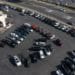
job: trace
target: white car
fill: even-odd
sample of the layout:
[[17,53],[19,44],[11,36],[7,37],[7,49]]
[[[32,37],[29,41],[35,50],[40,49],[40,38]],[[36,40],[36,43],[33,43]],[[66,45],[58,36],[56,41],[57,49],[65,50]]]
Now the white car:
[[22,42],[18,40],[17,39],[16,43],[19,44]]
[[56,72],[57,75],[65,75],[61,72],[62,71],[58,69]]
[[56,37],[57,36],[53,35],[49,38],[52,40],[56,38]]
[[14,37],[8,37],[8,39],[10,39],[14,41],[15,43],[20,44],[21,42],[21,41]]
[[75,55],[75,51],[73,51],[71,52],[74,57]]
[[18,38],[19,37],[16,33],[12,32],[11,34],[10,32],[10,35]]
[[46,58],[45,57],[44,51],[42,50],[39,51],[40,57],[42,59]]
[[57,21],[54,26],[57,27],[60,25],[59,21],[58,23]]
[[39,45],[46,46],[46,42],[38,41],[40,42],[35,42],[35,45]]
[[71,27],[67,27],[65,31],[67,32],[72,29]]
[[42,49],[44,53],[46,56],[50,56],[51,54],[51,53],[50,49],[46,48],[44,48]]
[[14,55],[16,56],[13,56],[14,61],[16,65],[17,66],[21,66],[22,64],[22,63],[18,56]]
[[29,15],[32,16],[34,15],[34,12],[33,12]]
[[64,26],[62,25],[60,25],[56,28],[60,29]]
[[46,53],[47,56],[50,56],[51,54],[50,50],[47,50]]
[[66,30],[67,28],[68,27],[64,25],[61,29],[62,30]]
[[[12,40],[16,40],[17,41],[18,39],[19,43],[20,43],[20,41],[23,41],[25,39],[21,37],[19,37],[16,33],[10,33],[11,36],[12,36]],[[17,39],[17,40],[16,39]]]
[[39,14],[34,17],[38,18],[40,15]]
[[[31,24],[27,23],[24,23],[24,25],[29,26],[27,27],[31,28]],[[33,32],[33,29],[30,29],[30,32]]]
[[26,26],[31,27],[31,24],[27,23],[24,23],[24,25],[28,25]]

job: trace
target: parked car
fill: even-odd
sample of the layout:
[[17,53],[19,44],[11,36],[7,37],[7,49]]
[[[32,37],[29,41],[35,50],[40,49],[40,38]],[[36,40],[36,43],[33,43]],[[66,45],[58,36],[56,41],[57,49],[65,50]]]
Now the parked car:
[[63,25],[61,29],[62,31],[66,31],[67,30],[67,26]]
[[35,30],[39,27],[35,24],[34,24],[30,27],[34,30]]
[[34,14],[34,12],[32,12],[31,11],[30,16],[33,16]]
[[30,30],[30,32],[33,32],[33,28],[32,30],[31,25],[32,24],[26,23],[23,24],[29,28],[26,28]]
[[37,52],[33,52],[35,53],[29,54],[29,58],[30,57],[32,63],[36,63],[38,61],[38,57]]
[[3,43],[2,40],[0,40],[0,47],[2,47],[2,49],[5,45],[4,41]]
[[40,59],[44,59],[46,57],[43,50],[38,51],[39,53]]
[[66,75],[63,73],[61,73],[63,72],[59,69],[56,70],[56,75]]
[[72,25],[73,25],[72,22],[67,22],[67,24]]
[[41,14],[37,14],[35,17],[38,19],[40,15]]
[[47,42],[47,38],[43,37],[44,38],[40,38],[34,41],[36,41]]
[[51,54],[54,50],[51,45],[52,44],[49,44],[44,47],[48,50],[50,50]]
[[14,55],[16,56],[13,56],[13,60],[14,60],[16,66],[22,66],[22,63],[18,56]]
[[46,42],[38,41],[34,43],[36,44],[34,45],[45,46],[46,46]]
[[9,39],[3,39],[2,42],[8,45],[13,48],[16,47],[17,44],[13,41]]
[[53,40],[57,37],[55,36],[54,34],[50,36],[50,39]]
[[73,62],[70,58],[66,57],[65,60],[66,65],[72,70],[70,71],[74,71],[75,69],[75,64]]
[[46,56],[50,56],[52,54],[50,50],[50,49],[44,47],[43,49],[42,49],[44,53]]
[[54,42],[53,43],[57,45],[57,46],[61,46],[62,44],[61,40],[60,39],[56,39],[52,41]]
[[74,50],[71,52],[74,57],[75,57],[75,50]]
[[59,22],[55,22],[54,26],[57,27],[61,24]]
[[16,8],[14,7],[16,11],[20,12],[21,14],[22,10],[21,8]]
[[72,29],[72,28],[67,32],[73,37],[75,37],[75,29]]
[[72,72],[69,67],[64,63],[66,62],[62,62],[61,65],[62,70],[64,71],[65,75],[71,75],[72,73]]
[[63,26],[63,25],[60,24],[57,28],[61,30]]
[[73,28],[71,27],[66,26],[68,27],[65,29],[65,32],[69,33],[69,31]]
[[18,45],[22,42],[21,41],[14,37],[10,37],[12,36],[9,37],[9,35],[6,39],[9,39]]
[[25,67],[29,67],[30,65],[30,59],[26,57],[25,58],[23,54],[19,55],[20,58],[22,63]]

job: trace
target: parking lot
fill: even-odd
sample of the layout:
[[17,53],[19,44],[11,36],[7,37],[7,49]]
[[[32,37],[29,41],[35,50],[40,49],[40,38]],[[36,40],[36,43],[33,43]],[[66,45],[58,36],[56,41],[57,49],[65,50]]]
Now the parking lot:
[[14,19],[13,23],[14,21],[14,25],[8,30],[3,34],[0,35],[0,39],[2,39],[9,35],[9,33],[13,32],[17,27],[25,23],[35,24],[46,30],[44,31],[49,31],[51,33],[56,35],[56,37],[60,38],[62,43],[62,46],[60,47],[53,44],[52,41],[49,40],[48,43],[51,43],[54,50],[54,51],[51,56],[47,57],[44,59],[33,64],[34,63],[31,63],[29,68],[23,67],[25,66],[17,67],[13,66],[10,62],[9,59],[9,55],[17,55],[21,54],[21,53],[25,55],[25,57],[28,57],[29,53],[30,53],[28,49],[33,45],[35,39],[37,39],[43,36],[40,35],[40,34],[34,31],[32,32],[28,35],[27,34],[27,38],[19,45],[15,48],[12,48],[6,45],[4,48],[0,48],[0,74],[2,75],[6,75],[4,74],[9,75],[51,75],[51,72],[57,69],[56,68],[56,67],[60,62],[67,54],[68,51],[71,51],[75,49],[75,38],[73,38],[69,35],[59,30],[55,29],[55,28],[44,23],[38,20],[33,17],[26,15],[24,16],[20,15],[20,13],[14,10],[10,9],[9,13],[8,12],[8,16],[10,13],[12,16],[10,17]]

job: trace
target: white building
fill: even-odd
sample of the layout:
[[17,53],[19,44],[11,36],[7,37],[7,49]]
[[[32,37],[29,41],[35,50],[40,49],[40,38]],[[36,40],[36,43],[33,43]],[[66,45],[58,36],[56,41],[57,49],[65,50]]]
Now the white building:
[[0,26],[2,27],[6,27],[6,24],[7,14],[4,14],[1,10],[0,12]]

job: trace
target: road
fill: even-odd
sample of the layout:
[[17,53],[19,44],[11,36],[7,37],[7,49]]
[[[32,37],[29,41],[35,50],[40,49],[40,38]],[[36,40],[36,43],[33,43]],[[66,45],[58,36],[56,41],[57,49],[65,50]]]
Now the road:
[[[75,8],[75,0],[46,0],[46,2],[50,3],[57,4],[61,6],[65,6]],[[40,0],[42,1],[44,0]]]
[[21,3],[19,4],[22,6],[24,6],[29,8],[34,9],[40,12],[48,15],[49,16],[55,17],[56,18],[66,23],[68,22],[72,22],[74,26],[75,24],[75,17],[71,16],[70,16],[67,14],[63,12],[57,10],[51,9],[53,8],[42,7],[38,5],[37,7],[35,3],[35,5],[33,4]]
[[62,47],[58,47],[55,45],[50,41],[47,42],[50,43],[51,43],[54,50],[55,50],[53,54],[45,59],[37,62],[38,63],[32,64],[31,64],[30,68],[25,68],[24,66],[20,67],[15,67],[10,63],[8,59],[8,55],[14,55],[22,53],[25,55],[26,58],[29,54],[28,49],[28,47],[29,49],[32,45],[34,41],[34,39],[36,39],[40,37],[43,37],[34,31],[33,33],[30,33],[24,41],[25,42],[23,42],[18,46],[15,48],[14,49],[7,46],[3,47],[5,48],[0,48],[0,74],[3,75],[52,75],[51,72],[55,70],[56,70],[56,66],[60,63],[60,61],[64,59],[65,56],[67,56],[67,52],[70,51],[74,50],[75,48],[75,38],[73,38],[69,35],[65,34],[65,33],[58,30],[46,24],[45,24],[34,18],[26,15],[27,16],[21,16],[18,12],[11,10],[10,11],[8,14],[12,14],[14,16],[12,17],[14,20],[14,26],[9,29],[8,31],[3,34],[0,35],[1,40],[2,39],[6,37],[4,36],[7,36],[10,32],[14,31],[15,28],[21,25],[26,22],[30,23],[31,24],[35,24],[39,26],[52,33],[53,34],[54,34],[59,38],[60,38],[63,44]]
[[20,4],[20,5],[31,8],[31,9],[35,9],[36,10],[49,16],[54,17],[57,19],[62,21],[66,23],[69,22],[71,22],[74,26],[75,24],[75,16],[70,14],[75,14],[74,12],[72,13],[71,13],[66,9],[65,8],[66,12],[63,12],[63,10],[60,10],[63,8],[58,9],[57,7],[55,8],[56,7],[52,7],[48,5],[41,3],[37,3],[36,1],[32,1],[28,0],[27,2],[26,0],[21,3]]

